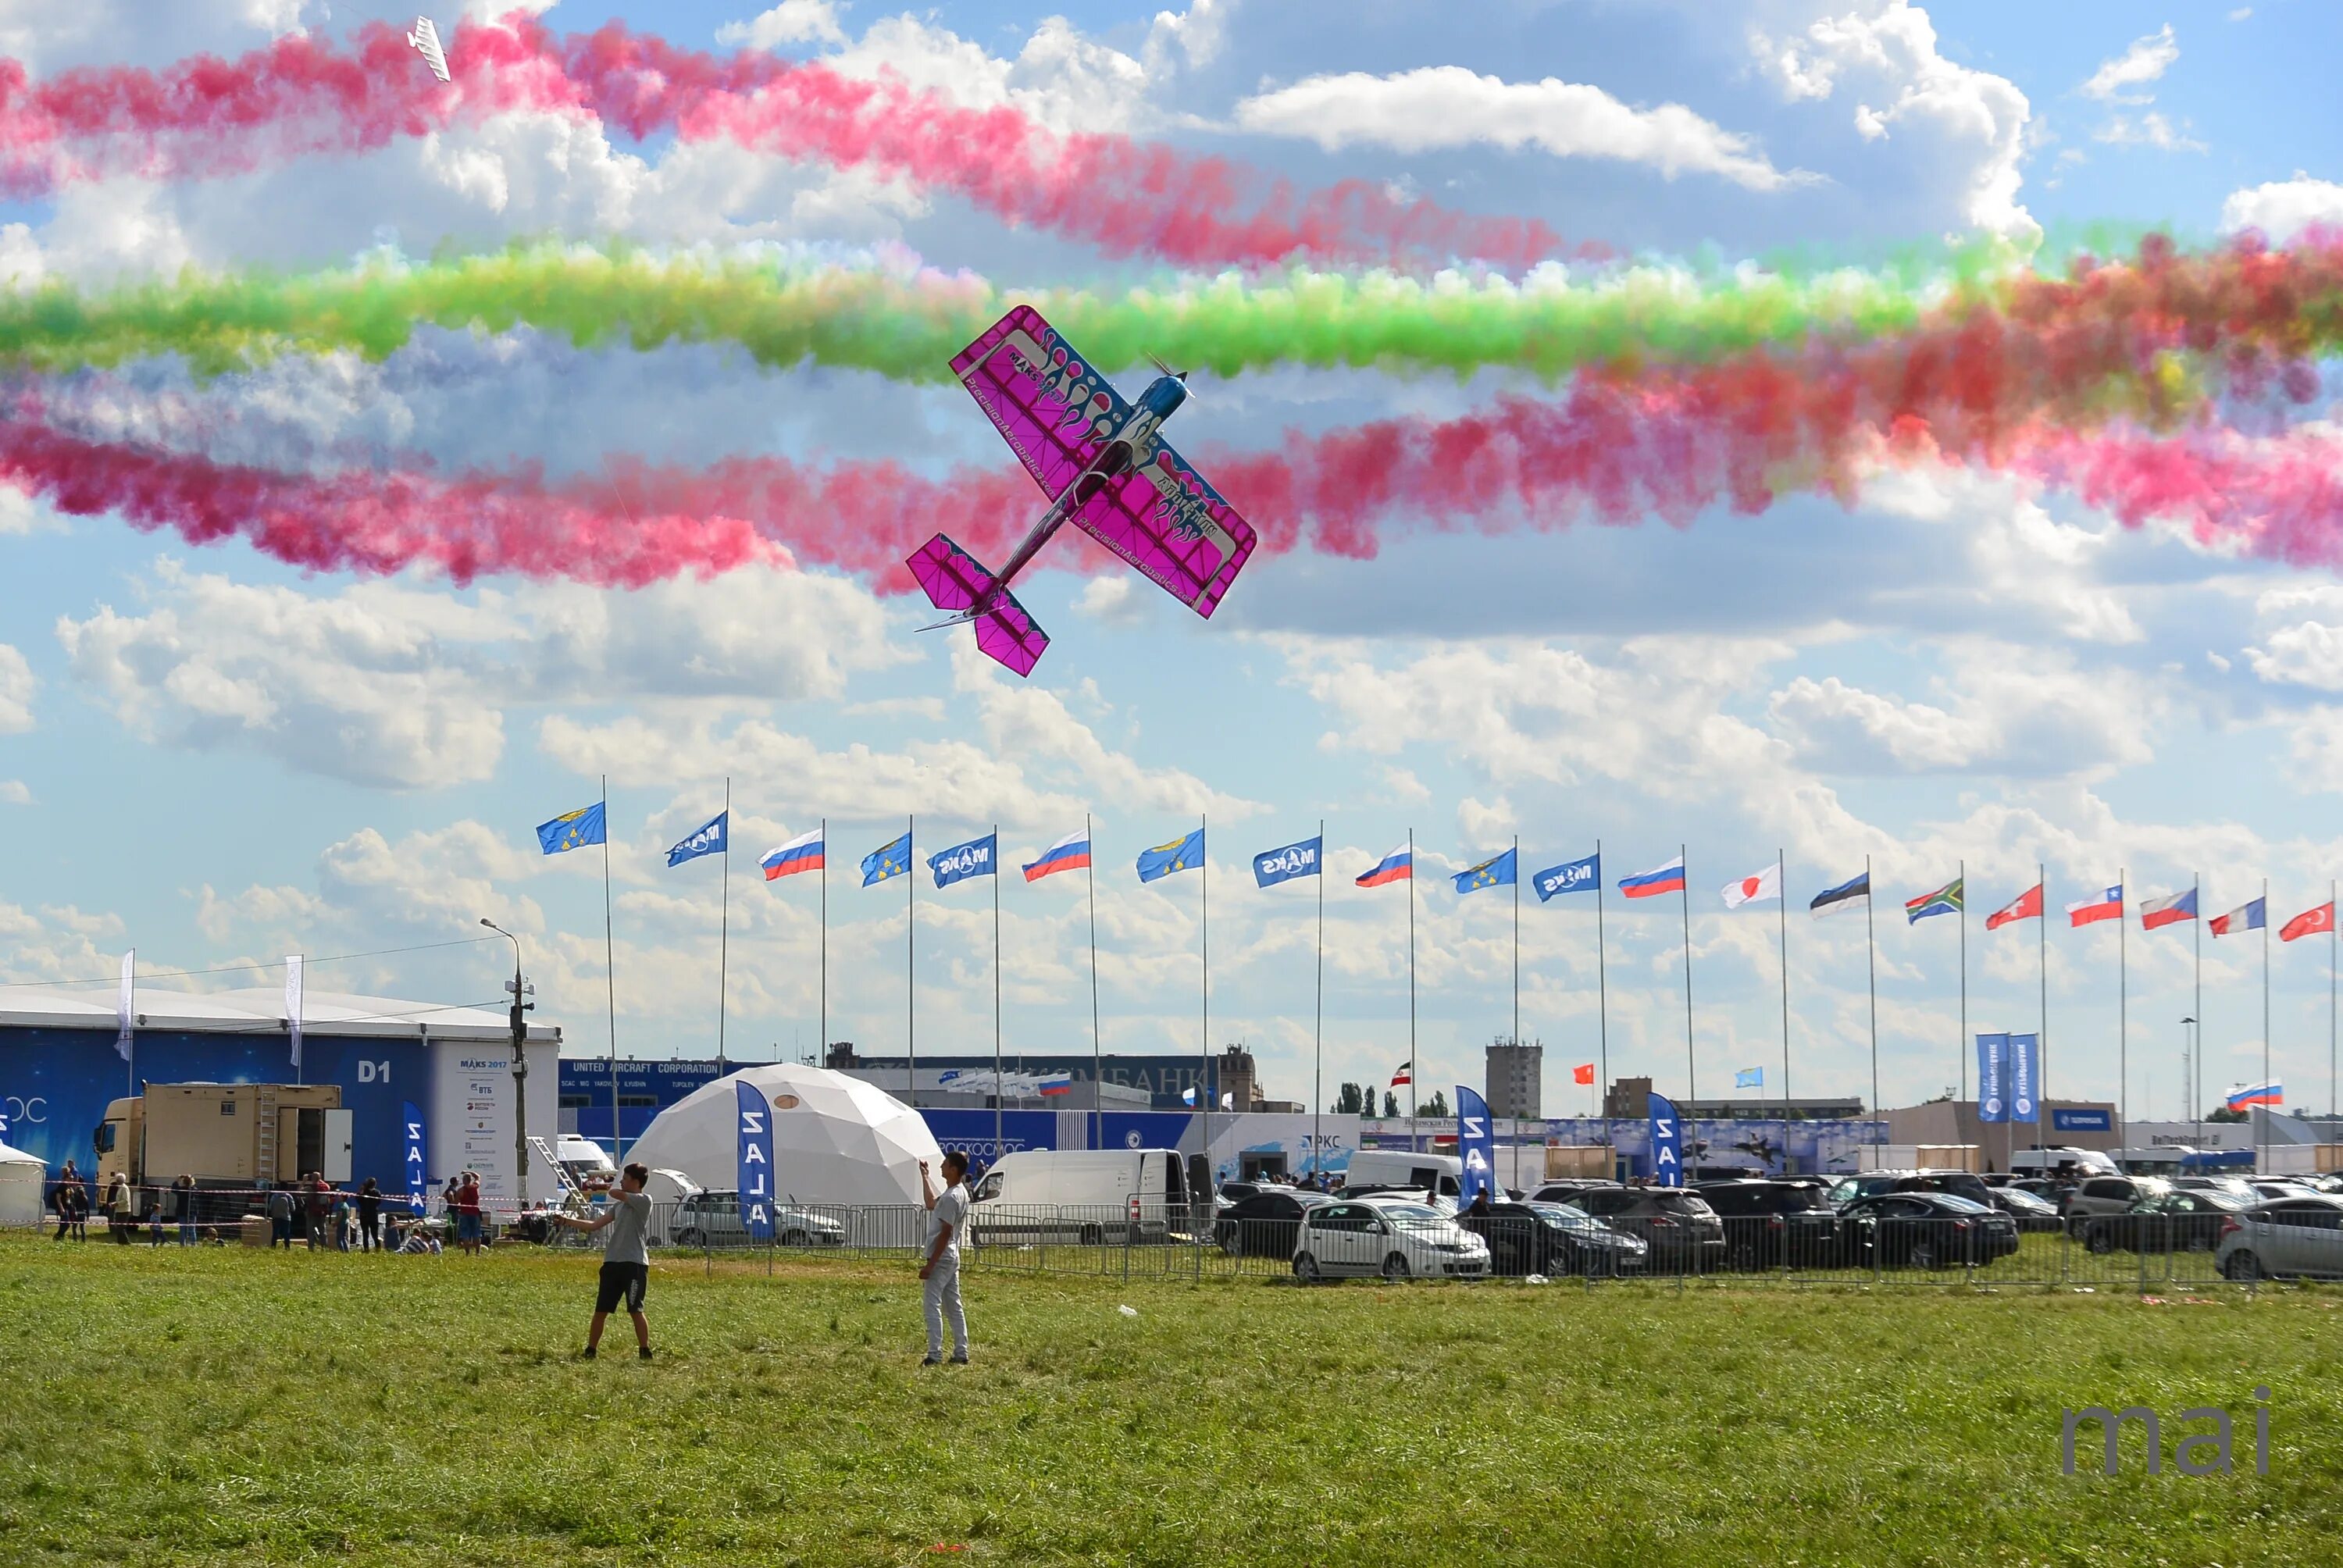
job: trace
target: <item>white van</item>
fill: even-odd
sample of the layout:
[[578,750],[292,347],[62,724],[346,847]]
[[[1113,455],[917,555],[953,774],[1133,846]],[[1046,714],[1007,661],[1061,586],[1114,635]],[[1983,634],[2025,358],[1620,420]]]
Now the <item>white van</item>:
[[1461,1195],[1462,1161],[1456,1156],[1400,1151],[1363,1150],[1353,1153],[1344,1174],[1345,1191],[1353,1191],[1368,1188],[1409,1189],[1455,1198]]
[[1158,1150],[1033,1150],[1007,1153],[984,1173],[973,1194],[970,1228],[977,1241],[1005,1242],[1061,1238],[1089,1243],[1145,1240],[1161,1241],[1171,1229],[1186,1225],[1189,1200],[1185,1157],[1176,1151]]
[[2052,1147],[2016,1151],[2010,1155],[2008,1164],[2012,1175],[2074,1180],[2092,1176],[2116,1176],[2121,1174],[2114,1159],[2104,1151],[2071,1147]]

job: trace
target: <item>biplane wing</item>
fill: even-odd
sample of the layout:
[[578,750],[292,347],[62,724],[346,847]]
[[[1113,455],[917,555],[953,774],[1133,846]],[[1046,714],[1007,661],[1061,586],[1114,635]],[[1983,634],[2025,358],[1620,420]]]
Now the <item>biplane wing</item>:
[[1051,501],[1054,502],[1107,447],[1114,432],[1130,424],[1133,412],[1101,373],[1082,357],[1031,307],[1019,305],[950,361],[951,367]]
[[1201,616],[1209,618],[1256,546],[1256,532],[1175,450],[1158,437],[1136,467],[1114,477],[1084,501],[1071,518],[1082,530]]

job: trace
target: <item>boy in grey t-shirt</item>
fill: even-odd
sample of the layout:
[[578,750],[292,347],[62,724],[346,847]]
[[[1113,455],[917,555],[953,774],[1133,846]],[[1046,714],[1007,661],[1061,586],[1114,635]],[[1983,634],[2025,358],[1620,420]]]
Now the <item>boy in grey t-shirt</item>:
[[948,1319],[955,1346],[950,1360],[956,1365],[969,1362],[969,1338],[959,1287],[959,1234],[966,1221],[970,1199],[962,1182],[967,1168],[966,1154],[954,1150],[942,1157],[943,1191],[936,1192],[925,1160],[919,1161],[924,1202],[929,1211],[927,1247],[920,1271],[928,1337],[928,1352],[923,1365],[940,1364],[943,1360],[943,1327]]
[[599,1274],[597,1300],[582,1359],[594,1359],[608,1314],[623,1301],[631,1319],[641,1360],[652,1360],[648,1322],[643,1310],[649,1267],[646,1235],[653,1202],[644,1191],[649,1171],[641,1162],[630,1162],[623,1172],[618,1189],[610,1194],[610,1202],[598,1217],[590,1220],[570,1215],[552,1215],[553,1223],[589,1233],[608,1228],[610,1232]]

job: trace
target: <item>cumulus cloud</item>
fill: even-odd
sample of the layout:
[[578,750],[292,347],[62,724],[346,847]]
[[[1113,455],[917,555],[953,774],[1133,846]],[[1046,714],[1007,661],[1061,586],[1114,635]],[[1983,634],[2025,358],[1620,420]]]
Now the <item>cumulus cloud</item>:
[[1314,76],[1242,101],[1235,109],[1236,123],[1249,131],[1308,138],[1330,150],[1363,143],[1410,153],[1486,144],[1516,150],[1529,146],[1558,156],[1606,158],[1648,166],[1671,179],[1686,173],[1712,175],[1755,190],[1774,191],[1817,178],[1802,170],[1779,171],[1745,135],[1725,130],[1679,103],[1633,108],[1599,87],[1547,78],[1534,83],[1507,81],[1456,66],[1431,66],[1387,75],[1351,73]]
[[34,723],[30,704],[37,683],[28,663],[19,649],[10,645],[0,644],[0,734],[19,733],[31,729]]
[[2180,55],[2171,26],[2166,23],[2158,33],[2136,39],[2123,54],[2107,60],[2077,90],[2084,96],[2109,104],[2142,105],[2152,101],[2152,95],[2131,91],[2160,79]]
[[2221,226],[2228,232],[2256,229],[2276,243],[2286,244],[2312,224],[2343,225],[2343,184],[2313,177],[2298,169],[2292,178],[2239,189],[2224,200]]
[[728,23],[719,28],[715,36],[720,45],[769,50],[790,44],[813,43],[843,45],[847,39],[839,24],[836,6],[828,0],[785,0],[747,22]]

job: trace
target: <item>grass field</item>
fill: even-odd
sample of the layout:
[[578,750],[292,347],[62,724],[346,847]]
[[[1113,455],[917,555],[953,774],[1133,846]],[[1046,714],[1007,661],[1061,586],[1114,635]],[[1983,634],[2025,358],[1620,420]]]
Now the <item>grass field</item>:
[[[1925,1288],[1332,1287],[1231,1280],[1194,1285],[969,1276],[977,1365],[925,1371],[910,1270],[840,1262],[659,1267],[650,1302],[659,1359],[636,1362],[618,1319],[600,1362],[578,1362],[594,1260],[515,1248],[478,1261],[62,1246],[0,1237],[0,1559],[11,1563],[2311,1563],[2343,1553],[2342,1295],[2289,1289],[2148,1305],[2129,1294]],[[2117,1478],[2060,1472],[2061,1408],[2147,1404],[2167,1418],[2165,1473],[2147,1476],[2135,1436]],[[2237,1421],[2237,1473],[2192,1478],[2172,1469],[2173,1417],[2193,1404],[2227,1406]],[[2269,1475],[2251,1473],[2252,1389],[2272,1390]]]

